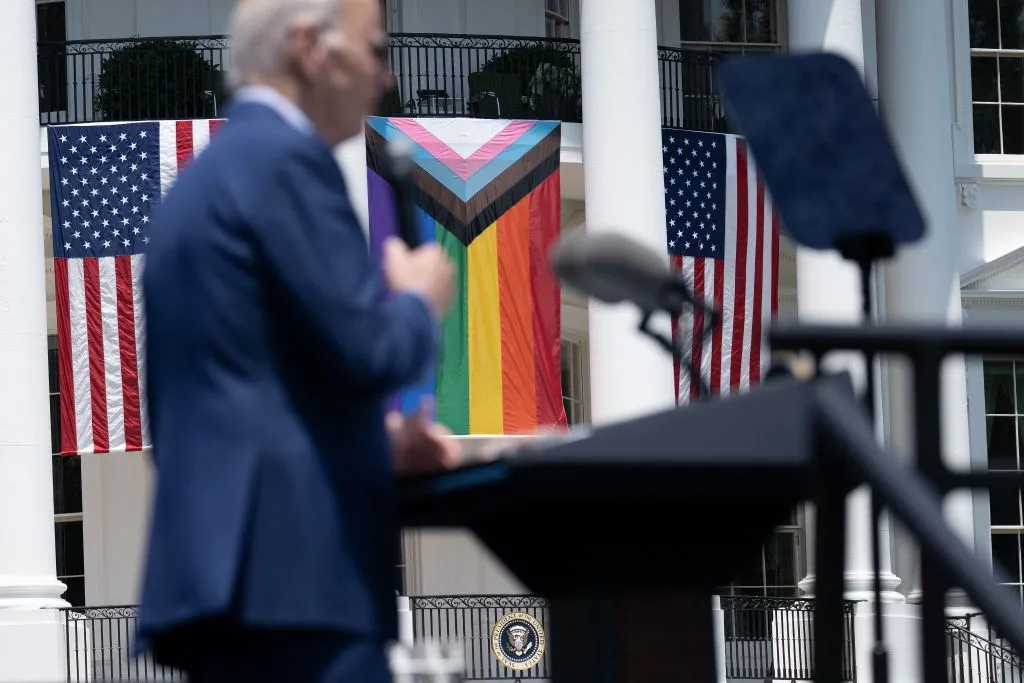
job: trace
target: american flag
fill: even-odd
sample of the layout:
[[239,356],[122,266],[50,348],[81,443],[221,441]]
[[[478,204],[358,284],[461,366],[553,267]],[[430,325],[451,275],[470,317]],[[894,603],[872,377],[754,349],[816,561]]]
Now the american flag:
[[150,234],[151,215],[183,166],[206,145],[220,120],[198,120],[48,127],[48,142],[57,325],[62,455],[141,450],[150,444],[143,377],[145,334],[141,292],[141,269]]
[[768,367],[768,351],[763,342],[763,331],[777,311],[778,287],[779,219],[741,136],[665,128],[663,132],[663,166],[668,248],[672,263],[699,299],[711,303],[722,315],[709,334],[705,335],[705,317],[700,311],[684,313],[673,330],[689,352],[691,365],[676,366],[677,401],[684,404],[699,397],[701,388],[697,372],[713,395],[748,389],[762,378]]

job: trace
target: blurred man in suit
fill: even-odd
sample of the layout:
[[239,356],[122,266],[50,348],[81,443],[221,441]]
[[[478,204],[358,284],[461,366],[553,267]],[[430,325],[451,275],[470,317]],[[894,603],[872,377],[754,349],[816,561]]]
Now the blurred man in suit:
[[157,211],[144,277],[148,348],[148,402],[157,479],[141,608],[141,647],[151,647],[160,663],[185,669],[192,683],[211,681],[352,681],[382,683],[390,679],[383,646],[395,635],[397,616],[393,581],[398,533],[393,469],[450,468],[458,459],[457,447],[425,419],[384,414],[385,395],[420,378],[435,352],[435,322],[450,302],[453,268],[435,245],[409,250],[398,240],[388,243],[382,270],[372,260],[332,151],[339,142],[356,135],[389,84],[378,0],[242,0],[233,19],[232,43],[237,91],[225,124],[179,178]]

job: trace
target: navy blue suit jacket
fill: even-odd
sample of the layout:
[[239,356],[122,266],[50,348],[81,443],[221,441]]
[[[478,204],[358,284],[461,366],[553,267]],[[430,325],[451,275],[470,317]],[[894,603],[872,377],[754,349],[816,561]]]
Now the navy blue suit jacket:
[[418,379],[435,352],[435,324],[423,300],[407,293],[388,297],[381,271],[372,260],[331,149],[319,138],[296,130],[263,104],[239,103],[206,149],[187,167],[157,209],[143,277],[147,336],[147,386],[156,486],[140,613],[141,647],[178,626],[206,618],[228,618],[263,627],[321,627],[386,638],[394,637],[396,614],[394,583],[398,533],[394,482],[384,418],[385,394]]

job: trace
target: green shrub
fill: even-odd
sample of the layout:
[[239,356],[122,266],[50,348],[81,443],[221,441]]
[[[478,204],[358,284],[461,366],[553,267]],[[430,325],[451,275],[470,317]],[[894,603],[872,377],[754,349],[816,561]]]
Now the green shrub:
[[119,46],[105,59],[99,77],[93,104],[97,118],[108,121],[123,120],[187,119],[215,117],[224,103],[224,89],[221,70],[204,57],[199,43],[192,41],[178,41],[162,39],[135,39]]
[[578,71],[571,53],[563,49],[559,49],[558,44],[537,44],[535,45],[513,48],[496,55],[485,63],[480,71],[485,72],[519,75],[523,95],[529,94],[530,84],[536,73],[539,66],[543,64],[548,64],[557,69],[572,73]]

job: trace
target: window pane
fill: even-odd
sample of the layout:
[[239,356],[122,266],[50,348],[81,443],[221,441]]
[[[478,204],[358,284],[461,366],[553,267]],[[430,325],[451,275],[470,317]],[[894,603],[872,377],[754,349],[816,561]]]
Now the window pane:
[[63,596],[64,600],[68,602],[74,607],[85,607],[85,581],[84,577],[63,577],[59,579],[68,587]]
[[999,107],[995,105],[974,105],[973,110],[974,140],[974,150],[976,154],[997,154],[1001,153],[999,114]]
[[[1001,36],[1001,48],[1006,49],[1021,49],[1024,45],[1024,0],[999,0],[1000,10]],[[971,0],[971,4],[977,0]]]
[[742,0],[680,0],[680,40],[687,41],[743,42],[743,13]]
[[1024,154],[1024,106],[1014,105],[1003,105],[1000,109],[1003,139],[1003,154]]
[[1017,411],[1024,410],[1024,362],[1014,363],[1015,374],[1016,400]]
[[56,455],[52,457],[53,469],[54,507],[55,514],[79,513],[83,511],[82,502],[81,456],[62,456]]
[[1022,571],[1021,573],[1019,546],[1020,536],[1015,533],[993,533],[991,537],[992,547],[993,563],[1003,569],[1011,581],[1016,582],[1021,582]]
[[56,349],[48,349],[48,361],[49,389],[50,393],[55,393],[59,390],[58,361],[58,355]]
[[37,41],[42,42],[54,41],[61,42],[67,40],[66,27],[66,15],[65,2],[51,2],[47,3],[37,3],[36,7],[37,33]]
[[974,102],[999,102],[998,83],[998,60],[992,57],[982,56],[971,56],[972,98]]
[[60,404],[59,394],[51,394],[49,398],[49,404],[51,436],[51,453],[56,454],[60,453],[61,437]]
[[995,470],[1014,470],[1018,468],[1017,436],[1016,417],[1010,417],[990,416],[986,418],[987,434],[988,468]]
[[764,563],[763,550],[757,553],[755,557],[750,558],[744,570],[735,577],[732,583],[737,587],[737,594],[750,595],[763,595],[764,587]]
[[799,578],[797,577],[796,534],[788,532],[775,532],[765,544],[765,582],[766,586],[784,587],[795,586]]
[[990,522],[994,526],[1018,526],[1022,523],[1019,505],[1019,495],[1017,490],[1009,489],[996,489],[989,492]]
[[774,2],[770,0],[745,0],[746,42],[757,43],[777,43],[775,21]]
[[999,65],[1001,93],[1001,102],[1024,103],[1024,59],[1013,57],[1002,57],[998,59]]
[[983,365],[985,396],[985,410],[988,415],[998,414],[1005,415],[1015,415],[1013,380],[1014,363],[1010,362],[985,361]]
[[55,524],[56,566],[56,572],[58,576],[78,575],[84,575],[84,557],[83,522],[60,522]]
[[998,20],[997,15],[998,9],[997,0],[969,0],[970,31],[970,46],[974,48],[999,48],[999,39]]

